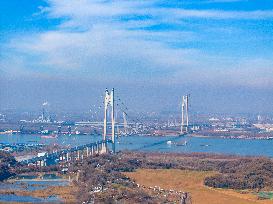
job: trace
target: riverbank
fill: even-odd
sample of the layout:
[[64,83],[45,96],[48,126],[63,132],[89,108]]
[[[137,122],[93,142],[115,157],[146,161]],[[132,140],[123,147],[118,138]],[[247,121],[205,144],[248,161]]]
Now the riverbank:
[[260,137],[251,136],[251,137],[246,135],[236,136],[231,135],[227,136],[221,135],[211,135],[195,134],[189,134],[188,137],[203,138],[208,138],[229,139],[233,139],[250,140],[273,140],[273,137],[264,137],[258,136]]
[[[235,204],[250,204],[254,203],[263,204],[272,203],[271,195],[273,190],[273,159],[262,157],[245,157],[233,155],[198,153],[178,153],[140,152],[125,151],[114,154],[108,154],[94,155],[82,160],[74,161],[70,164],[66,175],[59,174],[61,169],[57,171],[49,168],[44,172],[34,170],[24,174],[20,174],[4,183],[6,186],[0,184],[0,201],[5,202],[28,202],[32,203],[55,202],[62,202],[69,203],[78,202],[113,203],[117,202],[122,203],[177,203],[182,201],[186,204],[193,202],[196,204],[217,204],[213,201],[223,199],[223,204],[228,203],[227,200]],[[74,179],[73,184],[67,180],[69,176]],[[206,198],[209,203],[203,203],[201,198]],[[51,174],[55,172],[54,176]]]

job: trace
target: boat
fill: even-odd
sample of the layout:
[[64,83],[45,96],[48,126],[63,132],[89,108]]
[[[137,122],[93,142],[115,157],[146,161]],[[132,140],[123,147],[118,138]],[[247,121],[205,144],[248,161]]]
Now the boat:
[[50,139],[58,138],[57,137],[57,135],[42,135],[41,138]]
[[184,141],[184,143],[177,143],[176,146],[186,146],[187,145],[187,141]]
[[212,145],[206,144],[200,144],[200,146],[207,147],[211,146]]
[[168,140],[170,141],[167,141],[167,145],[172,145],[172,141]]

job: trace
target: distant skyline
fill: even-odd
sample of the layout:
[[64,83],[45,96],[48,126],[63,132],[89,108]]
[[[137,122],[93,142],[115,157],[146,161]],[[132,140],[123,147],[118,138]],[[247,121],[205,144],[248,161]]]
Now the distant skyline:
[[162,112],[179,110],[179,105],[182,95],[190,93],[192,100],[192,108],[195,112],[246,113],[273,113],[273,1],[269,0],[141,0],[137,1],[129,0],[2,0],[0,6],[0,109],[21,109],[38,110],[44,101],[49,101],[53,109],[66,110],[88,110],[94,104],[99,104],[105,88],[116,88],[118,94],[128,105],[131,109],[141,112],[150,111]]

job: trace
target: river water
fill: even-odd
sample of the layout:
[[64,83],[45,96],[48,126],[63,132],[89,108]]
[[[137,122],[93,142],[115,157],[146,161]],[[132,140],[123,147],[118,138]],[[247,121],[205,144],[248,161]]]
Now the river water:
[[[47,180],[35,180],[35,176],[32,178],[26,179],[21,177],[17,178],[13,181],[9,180],[5,182],[0,182],[0,190],[7,190],[24,191],[31,192],[29,191],[41,190],[45,189],[49,187],[58,186],[65,186],[69,185],[69,181],[61,179],[52,179],[44,178]],[[19,195],[11,193],[6,193],[8,194],[0,194],[0,202],[3,203],[15,202],[40,203],[63,203],[61,199],[58,197],[54,195],[48,197],[42,198],[35,197],[31,196],[27,196]]]
[[[264,156],[273,157],[273,140],[256,140],[234,139],[212,138],[201,138],[185,136],[183,137],[173,137],[169,136],[167,137],[159,136],[155,137],[147,136],[140,136],[137,135],[133,136],[125,136],[118,139],[116,147],[117,150],[126,150],[148,151],[171,152],[204,152],[226,154],[246,155],[255,156]],[[36,135],[0,135],[0,143],[8,143],[12,144],[21,143],[31,143],[35,144],[39,143],[44,144],[56,144],[72,146],[76,146],[93,142],[101,140],[101,136],[97,135],[62,135],[57,138],[50,139],[42,138]],[[171,141],[173,142],[166,142]]]

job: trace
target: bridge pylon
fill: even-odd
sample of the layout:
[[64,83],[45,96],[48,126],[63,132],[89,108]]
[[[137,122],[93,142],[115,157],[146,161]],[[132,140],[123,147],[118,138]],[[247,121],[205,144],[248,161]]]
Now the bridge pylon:
[[181,129],[180,133],[183,134],[184,132],[188,132],[189,124],[189,112],[188,114],[189,110],[189,95],[187,95],[182,97],[182,116],[181,125]]
[[[111,92],[110,94],[107,88],[105,92],[104,105],[104,126],[103,137],[103,141],[106,141],[107,133],[107,115],[109,107],[110,105],[111,111],[111,138],[113,147],[112,147],[114,154],[115,152],[115,116],[114,112],[115,110],[114,103],[115,105],[114,96],[114,87]],[[105,142],[102,148],[102,153],[106,153],[107,149],[106,148],[106,144]]]

